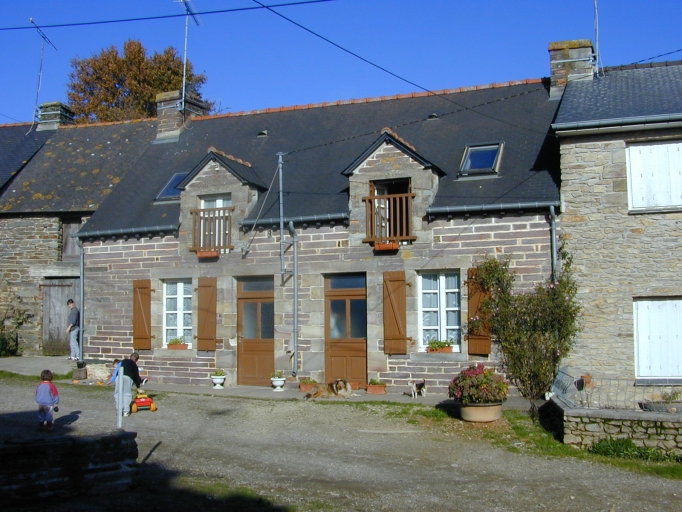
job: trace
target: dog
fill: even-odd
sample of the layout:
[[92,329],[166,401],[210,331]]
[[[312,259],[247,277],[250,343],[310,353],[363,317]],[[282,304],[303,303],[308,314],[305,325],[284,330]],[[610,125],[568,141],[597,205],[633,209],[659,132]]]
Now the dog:
[[351,386],[345,379],[336,379],[334,382],[326,384],[315,384],[310,392],[305,395],[304,400],[319,398],[325,398],[338,397],[347,398],[351,396],[359,396],[352,392]]
[[427,388],[426,383],[424,378],[420,384],[414,380],[410,380],[408,383],[410,387],[411,391],[411,395],[414,400],[418,396],[426,397],[427,392]]

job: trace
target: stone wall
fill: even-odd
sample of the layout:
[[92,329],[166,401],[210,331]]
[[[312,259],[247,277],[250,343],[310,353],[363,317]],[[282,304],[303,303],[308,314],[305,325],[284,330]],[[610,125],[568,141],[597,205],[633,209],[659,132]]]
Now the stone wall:
[[568,249],[574,257],[575,274],[579,287],[578,297],[584,307],[584,327],[571,354],[565,363],[603,377],[635,377],[633,309],[633,297],[679,296],[682,289],[682,262],[678,256],[682,231],[682,212],[628,214],[626,143],[664,139],[682,135],[679,131],[628,132],[626,142],[622,134],[596,135],[561,139],[562,195],[561,227],[568,240]]
[[5,504],[17,501],[31,501],[37,498],[64,497],[86,493],[94,494],[124,492],[132,486],[133,471],[138,455],[136,433],[121,431],[102,436],[75,437],[60,437],[39,441],[34,440],[15,444],[6,443],[0,447],[0,458],[3,462],[0,466],[0,500]]
[[654,448],[658,449],[667,454],[682,455],[682,414],[662,413],[628,410],[570,408],[559,399],[552,398],[551,402],[554,412],[543,411],[547,417],[554,416],[551,422],[560,428],[559,434],[565,444],[578,448],[587,448],[603,439],[631,439],[636,446]]
[[22,299],[21,307],[25,308],[33,315],[30,322],[22,327],[19,334],[19,345],[26,354],[40,353],[42,337],[42,313],[43,309],[41,283],[45,274],[57,265],[61,252],[60,219],[53,217],[36,217],[28,216],[19,218],[8,218],[0,219],[0,276],[3,281],[0,291],[0,308],[15,294]]

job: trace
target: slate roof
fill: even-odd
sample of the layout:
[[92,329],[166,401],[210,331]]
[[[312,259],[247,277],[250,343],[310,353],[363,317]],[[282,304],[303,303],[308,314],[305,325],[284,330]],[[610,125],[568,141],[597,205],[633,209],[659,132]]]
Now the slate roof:
[[57,130],[37,132],[38,136],[44,134],[48,138],[42,148],[22,170],[19,176],[6,189],[0,197],[0,213],[10,214],[27,213],[88,212],[95,211],[134,164],[156,135],[156,120],[126,122],[62,127]]
[[[390,133],[443,176],[432,209],[460,206],[497,205],[547,201],[559,205],[559,160],[556,140],[548,132],[559,102],[548,100],[547,84],[538,79],[519,82],[442,92],[441,96],[420,93],[409,95],[195,118],[175,143],[149,144],[128,173],[80,233],[83,237],[98,234],[167,232],[179,224],[179,203],[153,201],[175,173],[190,173],[210,153],[227,156],[221,160],[239,177],[259,187],[272,182],[277,168],[277,152],[285,152],[283,167],[284,214],[287,219],[302,222],[308,218],[348,218],[348,177],[342,174],[390,128]],[[504,141],[504,149],[498,177],[475,179],[458,179],[458,172],[466,145]],[[278,218],[278,180],[262,210],[260,221]],[[261,209],[260,203],[249,214],[252,223]]]
[[36,132],[36,126],[29,123],[20,123],[22,124],[6,125],[0,126],[0,190],[5,186],[16,173],[20,171],[33,156],[38,152],[50,135],[47,131]]
[[590,80],[569,82],[565,90],[557,117],[553,127],[557,130],[571,130],[585,128],[607,127],[656,122],[664,122],[682,119],[682,61],[676,61],[608,68]]

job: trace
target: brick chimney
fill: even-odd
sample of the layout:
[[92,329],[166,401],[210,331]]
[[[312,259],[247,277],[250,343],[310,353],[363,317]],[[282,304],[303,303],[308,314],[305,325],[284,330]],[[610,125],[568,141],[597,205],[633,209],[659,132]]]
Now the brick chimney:
[[38,123],[37,131],[51,130],[56,130],[60,125],[73,124],[75,113],[67,106],[60,102],[51,102],[41,104],[39,108],[38,117],[39,125]]
[[208,108],[205,102],[194,96],[187,94],[184,104],[181,100],[181,91],[177,90],[156,94],[157,114],[158,124],[156,142],[171,142],[176,141],[184,129],[185,122],[198,115],[206,115],[208,112]]
[[573,40],[556,42],[550,43],[548,50],[549,51],[551,76],[550,99],[559,99],[562,95],[568,81],[592,79],[596,71],[596,57],[591,40],[582,39],[580,40]]

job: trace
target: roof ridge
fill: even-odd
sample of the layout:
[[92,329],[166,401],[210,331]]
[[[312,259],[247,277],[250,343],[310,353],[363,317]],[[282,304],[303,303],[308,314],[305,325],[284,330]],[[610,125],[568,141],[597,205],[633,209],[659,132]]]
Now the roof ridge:
[[17,126],[27,126],[35,124],[39,124],[35,122],[19,122],[17,123],[10,123],[0,124],[0,128],[10,127]]
[[218,149],[213,146],[208,148],[208,151],[218,154],[228,159],[236,162],[243,165],[251,168],[252,164],[249,162],[233,156],[222,151]]
[[236,117],[250,115],[281,112],[344,105],[368,103],[401,99],[406,99],[429,96],[437,96],[447,94],[451,94],[481,90],[539,83],[543,82],[542,78],[515,80],[482,85],[460,87],[453,89],[444,89],[436,91],[427,91],[366,98],[325,102],[304,105],[284,106],[272,108],[260,109],[213,115],[201,116],[194,117],[194,121],[207,120],[228,117]]
[[613,71],[617,71],[637,69],[644,69],[662,67],[667,67],[678,66],[682,65],[682,60],[677,60],[675,61],[667,61],[644,63],[636,63],[624,65],[609,66],[601,69],[606,72]]
[[110,126],[114,125],[127,124],[140,123],[150,121],[157,121],[157,118],[151,117],[147,118],[135,119],[116,121],[101,122],[89,123],[81,123],[65,125],[60,125],[58,129],[76,129],[97,126]]

